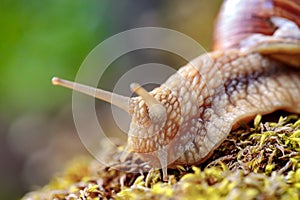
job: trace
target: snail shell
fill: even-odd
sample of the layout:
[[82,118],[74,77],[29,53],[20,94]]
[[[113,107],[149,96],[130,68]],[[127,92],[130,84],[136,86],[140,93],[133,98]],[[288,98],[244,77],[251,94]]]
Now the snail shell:
[[231,0],[224,3],[220,12],[218,18],[214,31],[213,44],[213,50],[236,48],[243,48],[264,54],[269,55],[273,58],[294,66],[300,67],[300,57],[298,56],[300,53],[300,32],[298,27],[300,26],[300,19],[299,15],[300,11],[300,0],[256,0],[252,1],[238,0]]
[[300,25],[300,20],[299,16],[300,10],[300,0],[255,0],[251,1],[241,0],[226,0],[222,6],[218,16],[214,31],[213,46],[213,50],[227,49],[232,48],[241,48],[241,42],[250,36],[254,34],[260,34],[270,36],[272,36],[279,27],[271,21],[273,17],[277,17],[284,18],[293,22],[299,27]]

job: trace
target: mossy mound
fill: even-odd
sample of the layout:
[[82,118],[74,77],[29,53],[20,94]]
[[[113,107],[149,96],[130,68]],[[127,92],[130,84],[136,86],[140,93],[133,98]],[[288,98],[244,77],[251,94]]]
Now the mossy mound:
[[243,125],[238,130],[232,131],[228,137],[215,152],[209,160],[198,166],[178,166],[177,169],[168,170],[169,179],[166,183],[161,180],[161,171],[153,168],[147,173],[127,173],[120,169],[130,168],[134,170],[150,167],[134,156],[129,156],[124,164],[120,163],[117,156],[120,152],[106,156],[115,161],[110,167],[104,166],[95,161],[80,159],[74,161],[63,174],[54,178],[48,185],[41,189],[27,194],[23,199],[146,199],[240,199],[244,200],[251,199],[300,199],[300,118],[296,115],[290,115],[286,117],[281,117],[274,122],[262,122],[261,116],[257,116],[251,126]]

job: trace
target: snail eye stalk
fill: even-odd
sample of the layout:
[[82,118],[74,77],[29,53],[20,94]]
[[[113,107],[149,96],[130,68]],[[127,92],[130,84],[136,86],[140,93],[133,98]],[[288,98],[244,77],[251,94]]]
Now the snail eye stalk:
[[52,84],[61,86],[80,92],[104,101],[112,104],[118,107],[127,112],[129,112],[129,102],[130,98],[128,97],[112,93],[111,92],[96,88],[81,84],[66,80],[55,77],[53,78],[52,79]]

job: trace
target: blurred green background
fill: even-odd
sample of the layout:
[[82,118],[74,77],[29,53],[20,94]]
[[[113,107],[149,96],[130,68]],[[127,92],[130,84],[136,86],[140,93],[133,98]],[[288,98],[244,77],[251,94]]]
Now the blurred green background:
[[[193,0],[184,1],[178,0],[155,1],[133,0],[47,0],[43,1],[31,0],[0,0],[0,95],[0,154],[1,158],[0,171],[0,199],[14,199],[19,198],[27,192],[45,184],[53,174],[62,169],[67,161],[80,154],[87,154],[79,140],[72,120],[71,101],[72,92],[65,89],[52,86],[50,81],[53,76],[57,76],[73,80],[81,63],[89,52],[99,43],[109,37],[122,31],[137,27],[150,26],[157,26],[177,30],[195,39],[208,50],[210,46],[214,20],[218,11],[221,1]],[[106,81],[105,85],[110,85],[110,81]]]

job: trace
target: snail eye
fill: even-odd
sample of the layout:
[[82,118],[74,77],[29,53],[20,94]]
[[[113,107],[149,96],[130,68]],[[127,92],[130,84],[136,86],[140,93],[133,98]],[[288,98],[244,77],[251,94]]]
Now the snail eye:
[[[132,83],[130,86],[132,92],[134,92],[140,96],[144,101],[147,106],[150,119],[151,119],[152,123],[158,123],[165,122],[167,118],[166,108],[157,100],[147,91],[137,83]],[[144,110],[140,110],[140,113],[144,113]]]

